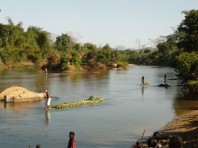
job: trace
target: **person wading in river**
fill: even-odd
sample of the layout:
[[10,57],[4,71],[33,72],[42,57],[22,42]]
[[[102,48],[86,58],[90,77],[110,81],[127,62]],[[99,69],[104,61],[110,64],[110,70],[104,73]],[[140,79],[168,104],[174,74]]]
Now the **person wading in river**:
[[75,137],[74,139],[75,133],[74,132],[70,132],[69,134],[69,138],[70,138],[68,142],[68,147],[66,148],[76,148],[76,142]]
[[166,83],[167,75],[165,73],[164,78],[164,83]]
[[50,107],[51,99],[49,95],[48,90],[45,91],[46,97],[45,96],[46,100],[46,107],[49,108]]
[[144,85],[144,76],[142,76],[142,85]]

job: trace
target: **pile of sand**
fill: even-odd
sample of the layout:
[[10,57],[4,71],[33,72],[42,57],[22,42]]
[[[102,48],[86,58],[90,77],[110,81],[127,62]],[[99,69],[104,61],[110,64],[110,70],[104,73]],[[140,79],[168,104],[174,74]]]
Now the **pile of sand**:
[[14,86],[6,89],[2,92],[1,92],[0,96],[0,100],[3,101],[5,100],[5,95],[7,98],[6,100],[9,102],[22,102],[35,101],[39,101],[44,99],[44,94],[42,93],[36,93],[28,90],[22,87]]

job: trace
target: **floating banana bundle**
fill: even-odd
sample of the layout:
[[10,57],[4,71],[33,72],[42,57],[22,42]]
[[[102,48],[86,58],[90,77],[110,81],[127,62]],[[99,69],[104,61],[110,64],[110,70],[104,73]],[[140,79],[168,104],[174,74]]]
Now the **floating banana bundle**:
[[75,102],[68,102],[70,103],[66,102],[62,104],[58,104],[51,107],[50,109],[61,109],[73,107],[84,105],[91,104],[101,103],[104,99],[103,98],[95,97],[91,96],[90,98],[83,100]]
[[147,86],[151,84],[148,82],[144,82],[144,84],[139,84],[142,86]]

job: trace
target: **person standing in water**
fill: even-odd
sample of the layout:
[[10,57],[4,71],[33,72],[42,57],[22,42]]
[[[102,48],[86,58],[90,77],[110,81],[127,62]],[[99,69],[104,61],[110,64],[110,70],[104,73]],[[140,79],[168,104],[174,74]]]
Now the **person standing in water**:
[[48,71],[47,68],[45,68],[45,72],[47,75]]
[[144,76],[142,76],[142,85],[144,85]]
[[167,75],[165,73],[164,78],[164,83],[166,83]]
[[45,90],[46,100],[46,107],[49,108],[50,107],[51,99],[49,95],[48,90]]
[[69,139],[67,148],[76,148],[76,141],[74,137],[75,135],[75,133],[71,131],[69,134],[69,138],[71,139]]

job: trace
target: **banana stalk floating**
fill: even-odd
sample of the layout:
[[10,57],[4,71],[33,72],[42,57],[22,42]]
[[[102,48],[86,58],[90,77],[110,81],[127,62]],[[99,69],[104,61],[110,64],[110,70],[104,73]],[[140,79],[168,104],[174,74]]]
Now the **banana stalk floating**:
[[83,100],[75,102],[68,102],[70,103],[66,102],[62,104],[58,104],[51,107],[49,108],[52,109],[61,109],[74,107],[83,105],[94,104],[100,103],[105,99],[97,97],[93,97],[91,96],[90,98]]
[[144,84],[140,84],[140,86],[147,86],[151,84],[148,82],[144,82]]

